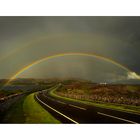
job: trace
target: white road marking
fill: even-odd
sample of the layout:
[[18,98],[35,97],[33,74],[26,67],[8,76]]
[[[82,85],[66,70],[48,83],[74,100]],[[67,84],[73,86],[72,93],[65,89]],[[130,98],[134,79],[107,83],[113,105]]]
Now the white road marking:
[[67,104],[61,101],[58,101],[47,96],[48,95],[43,94],[45,97],[51,100],[62,104]]
[[71,121],[76,124],[80,124],[79,123],[69,117],[62,113],[53,108],[40,100],[37,96],[36,94],[35,96],[39,102],[40,102],[47,107],[51,109],[57,113]]
[[106,116],[120,120],[131,123],[136,124],[138,123],[132,121],[121,118],[114,116],[106,114],[100,112],[96,112],[101,115]]
[[55,101],[55,99],[51,98],[44,94],[42,95],[49,99],[53,101]]
[[57,101],[57,102],[63,104],[67,104],[61,101]]
[[77,106],[70,104],[68,105],[79,109],[86,110],[86,108],[84,108]]

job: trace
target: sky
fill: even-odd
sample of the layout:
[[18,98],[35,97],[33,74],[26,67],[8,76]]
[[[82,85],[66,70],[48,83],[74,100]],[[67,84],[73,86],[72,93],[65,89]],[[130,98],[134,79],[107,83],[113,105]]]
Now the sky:
[[131,70],[129,72],[109,62],[99,59],[86,56],[64,56],[56,58],[51,59],[38,64],[32,67],[21,74],[17,78],[21,77],[22,78],[79,78],[84,79],[91,80],[95,82],[121,83],[125,83],[129,82],[134,83],[140,83],[140,54],[139,56],[140,48],[140,17],[0,17],[0,79],[6,78],[10,78],[20,70],[26,66],[32,63],[45,57],[63,53],[82,53],[95,54],[112,60],[122,65]]

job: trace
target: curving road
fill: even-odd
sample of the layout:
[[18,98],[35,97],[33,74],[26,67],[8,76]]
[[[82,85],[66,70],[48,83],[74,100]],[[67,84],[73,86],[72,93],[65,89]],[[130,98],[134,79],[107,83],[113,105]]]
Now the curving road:
[[101,124],[105,123],[114,124],[122,124],[124,123],[128,124],[133,124],[140,123],[140,115],[138,114],[134,114],[120,111],[109,109],[93,106],[75,102],[71,101],[67,101],[63,99],[59,99],[59,101],[57,98],[53,97],[47,92],[39,92],[41,93],[35,94],[35,98],[37,102],[38,102],[48,111],[56,118],[62,122],[63,123],[74,123],[79,124],[77,123],[83,124],[87,123],[94,124],[101,123]]

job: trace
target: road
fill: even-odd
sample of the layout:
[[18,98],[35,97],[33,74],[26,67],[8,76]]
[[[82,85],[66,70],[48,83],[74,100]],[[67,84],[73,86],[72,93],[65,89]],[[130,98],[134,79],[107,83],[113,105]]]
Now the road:
[[63,123],[67,123],[86,124],[133,124],[140,123],[140,115],[138,114],[134,114],[120,111],[116,110],[98,107],[84,104],[76,102],[64,100],[65,99],[58,99],[54,97],[52,97],[49,93],[45,93],[43,92],[41,93],[35,94],[35,99],[49,112],[56,118],[62,122]]

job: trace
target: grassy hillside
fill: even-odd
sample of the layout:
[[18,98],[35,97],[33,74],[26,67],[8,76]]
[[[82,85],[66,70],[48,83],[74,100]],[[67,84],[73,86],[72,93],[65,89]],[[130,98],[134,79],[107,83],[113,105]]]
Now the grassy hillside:
[[72,82],[70,83],[63,83],[60,88],[57,89],[57,94],[66,97],[76,99],[98,102],[107,103],[112,103],[128,105],[140,106],[140,86],[136,85],[105,85],[95,84],[83,82]]
[[[87,105],[91,105],[103,108],[107,108],[121,111],[132,113],[140,114],[140,106],[132,105],[120,104],[114,103],[104,102],[92,100],[78,98],[80,97],[76,95],[76,96],[73,95],[63,94],[61,90],[62,90],[63,86],[61,85],[60,87],[60,85],[56,87],[51,90],[50,91],[50,95],[58,99],[68,100],[69,101],[82,103]],[[75,94],[74,92],[73,94]]]
[[61,123],[57,120],[39,104],[34,100],[34,94],[30,94],[32,95],[29,95],[23,98],[16,103],[11,107],[7,113],[8,114],[4,117],[4,121],[2,122],[9,123],[48,123],[46,124],[51,123],[51,124],[54,123]]

